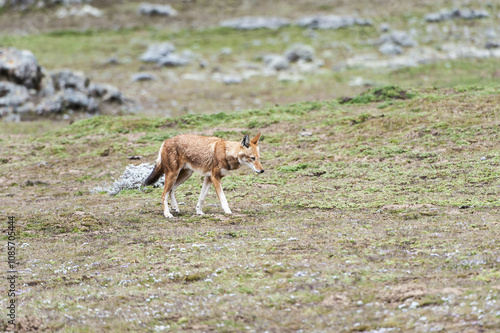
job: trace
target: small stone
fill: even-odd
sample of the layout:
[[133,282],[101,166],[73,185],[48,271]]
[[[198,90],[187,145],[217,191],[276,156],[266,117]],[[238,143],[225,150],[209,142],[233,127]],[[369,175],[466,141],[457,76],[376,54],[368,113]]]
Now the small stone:
[[401,54],[403,53],[403,49],[399,46],[395,44],[390,42],[386,42],[380,46],[378,50],[383,54],[388,55],[394,55]]
[[164,66],[171,67],[184,66],[188,64],[189,64],[190,60],[188,58],[176,53],[170,53],[163,57],[158,60],[158,64]]
[[161,43],[149,45],[149,46],[145,53],[141,55],[140,60],[146,62],[157,62],[162,58],[171,53],[175,51],[175,46],[168,42],[164,42],[166,43]]
[[310,62],[310,61],[314,60],[315,53],[313,47],[308,45],[300,44],[294,44],[293,46],[286,51],[285,56],[290,62],[295,62],[299,60],[302,60]]
[[290,23],[289,19],[278,17],[262,17],[250,16],[241,17],[227,20],[221,22],[220,25],[221,27],[225,27],[242,30],[251,30],[263,28],[270,29],[277,29],[281,27],[289,25]]
[[134,82],[141,81],[145,81],[156,80],[156,76],[153,75],[153,74],[146,72],[141,72],[133,75],[132,74],[131,80]]
[[390,27],[388,23],[381,23],[379,27],[379,30],[382,32],[388,32],[390,29]]
[[238,84],[242,82],[242,80],[243,80],[241,76],[233,75],[226,75],[222,77],[222,82],[228,85],[234,84]]
[[148,4],[150,3],[141,3],[138,10],[139,14],[147,16],[166,16],[168,17],[177,15],[177,11],[170,5]]
[[417,302],[413,301],[409,307],[410,309],[414,309],[418,308],[420,304]]
[[288,68],[289,66],[289,62],[287,58],[281,55],[277,54],[269,54],[262,57],[265,65],[269,68],[271,68],[275,70],[283,70]]

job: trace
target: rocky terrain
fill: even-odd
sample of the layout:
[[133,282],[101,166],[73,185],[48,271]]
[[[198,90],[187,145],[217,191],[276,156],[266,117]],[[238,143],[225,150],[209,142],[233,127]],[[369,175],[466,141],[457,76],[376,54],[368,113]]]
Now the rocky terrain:
[[46,69],[39,65],[34,55],[29,50],[20,50],[13,48],[0,48],[0,98],[0,117],[4,120],[9,121],[32,120],[38,117],[49,117],[55,119],[69,119],[78,112],[90,116],[101,113],[118,114],[126,99],[117,88],[111,85],[93,83],[81,72],[75,72],[67,69],[49,73]]
[[[157,36],[170,28],[174,31],[185,24],[178,20],[191,20],[198,7],[194,4],[182,6],[178,3],[164,4],[128,2],[126,6],[108,6],[98,1],[16,1],[3,4],[6,12],[12,15],[22,15],[26,20],[37,15],[35,8],[41,8],[47,16],[55,15],[54,21],[71,22],[76,29],[87,29],[85,22],[109,22],[109,14],[121,11],[135,27],[122,33],[105,32],[46,35],[47,43],[56,42],[63,47],[60,60],[53,60],[42,46],[31,43],[16,34],[31,33],[28,26],[8,37],[4,35],[4,45],[16,48],[19,52],[32,53],[47,69],[39,75],[60,71],[61,61],[72,71],[83,72],[95,82],[106,82],[116,87],[106,86],[115,93],[120,91],[134,103],[123,107],[113,107],[111,113],[136,111],[164,115],[178,115],[193,112],[214,112],[222,109],[237,110],[271,104],[290,103],[311,95],[323,99],[358,92],[365,86],[391,83],[392,78],[417,73],[408,79],[413,84],[418,77],[438,86],[460,82],[461,75],[455,75],[453,69],[469,71],[460,62],[465,61],[488,70],[500,56],[499,8],[495,4],[481,2],[443,7],[435,5],[411,8],[401,5],[386,12],[355,9],[342,6],[336,10],[320,6],[303,12],[284,10],[280,16],[246,15],[227,17],[228,12],[202,29],[197,28],[183,37],[176,33]],[[36,114],[66,114],[66,118],[75,111],[91,114],[110,108],[97,106],[103,101],[108,104],[109,98],[92,91],[82,91],[79,97],[58,91],[58,97],[45,98],[41,104],[41,91],[28,91],[9,85],[3,88],[6,95],[19,94],[16,99],[2,99],[3,119],[27,119]],[[488,73],[470,68],[470,72],[479,82],[495,79],[499,74],[494,70]],[[84,58],[76,59],[73,49],[93,45]],[[150,17],[149,23],[162,26],[145,35],[144,17]],[[37,21],[35,34],[51,28],[51,23]],[[428,69],[434,66],[449,70],[449,75],[435,74]],[[228,5],[227,10],[237,14],[242,8]],[[241,92],[251,87],[258,89],[250,95]],[[85,6],[92,6],[101,13],[94,13]],[[193,94],[203,103],[193,103]],[[108,46],[98,41],[109,38]],[[77,17],[68,21],[68,14]],[[328,88],[322,89],[326,80]],[[299,2],[297,8],[305,5]]]

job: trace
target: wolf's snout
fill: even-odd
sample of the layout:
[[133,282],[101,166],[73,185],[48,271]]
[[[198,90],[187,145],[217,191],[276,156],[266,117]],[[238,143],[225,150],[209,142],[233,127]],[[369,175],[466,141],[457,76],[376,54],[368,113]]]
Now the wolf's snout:
[[261,170],[256,172],[259,173],[264,173],[265,170],[263,169]]

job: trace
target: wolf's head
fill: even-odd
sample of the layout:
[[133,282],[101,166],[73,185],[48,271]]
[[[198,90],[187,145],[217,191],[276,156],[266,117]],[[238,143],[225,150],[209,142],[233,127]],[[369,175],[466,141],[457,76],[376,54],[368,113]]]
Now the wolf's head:
[[264,169],[260,163],[260,159],[258,142],[261,135],[260,133],[250,140],[248,135],[245,135],[241,143],[241,147],[240,151],[238,155],[238,160],[241,164],[245,164],[253,170],[258,173],[263,173]]

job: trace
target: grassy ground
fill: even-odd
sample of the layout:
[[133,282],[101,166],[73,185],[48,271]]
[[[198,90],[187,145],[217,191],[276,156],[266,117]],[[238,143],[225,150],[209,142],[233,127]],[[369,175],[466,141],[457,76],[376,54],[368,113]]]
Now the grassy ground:
[[[500,150],[499,85],[474,85],[443,89],[419,88],[403,93],[387,88],[350,99],[310,102],[231,113],[185,116],[180,118],[98,117],[46,132],[47,122],[27,129],[23,124],[0,124],[0,155],[1,214],[17,216],[21,286],[18,331],[46,330],[72,332],[127,331],[306,331],[365,332],[401,331],[492,332],[500,330],[498,253],[500,234]],[[242,168],[222,180],[234,216],[224,216],[211,189],[203,217],[195,216],[195,204],[201,188],[200,177],[193,177],[176,191],[182,214],[172,221],[164,219],[160,202],[161,189],[127,190],[112,198],[106,194],[91,194],[89,190],[119,177],[128,163],[127,155],[143,155],[142,160],[131,163],[153,162],[162,140],[180,133],[198,133],[239,140],[243,133],[262,133],[261,156],[266,172],[257,176]],[[2,305],[7,294],[1,285]],[[299,135],[305,128],[312,136]]]

